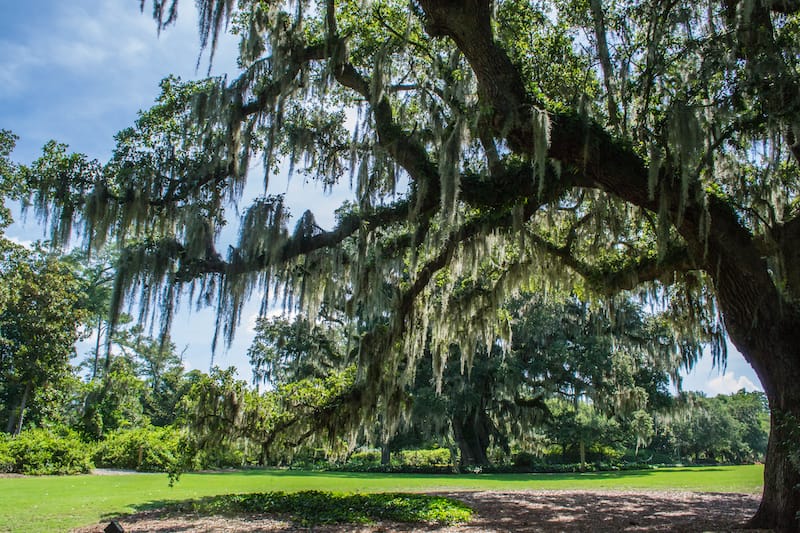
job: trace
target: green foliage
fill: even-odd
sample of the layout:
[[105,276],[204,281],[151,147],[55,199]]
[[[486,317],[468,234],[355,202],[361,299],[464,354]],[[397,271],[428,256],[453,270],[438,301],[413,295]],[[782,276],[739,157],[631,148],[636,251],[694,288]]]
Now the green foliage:
[[5,433],[0,432],[0,473],[10,473],[14,471],[16,467],[16,462],[11,453],[10,446],[12,437]]
[[67,474],[86,473],[93,467],[91,446],[81,440],[78,434],[74,431],[63,428],[56,431],[41,429],[32,429],[26,430],[13,437],[6,437],[0,441],[0,456],[3,456],[4,468],[13,472],[35,475]]
[[470,522],[472,510],[464,504],[449,498],[419,494],[386,493],[374,494],[347,494],[316,491],[302,491],[293,493],[277,492],[220,496],[192,502],[188,504],[177,504],[178,510],[202,514],[269,513],[286,515],[304,527],[326,524],[363,524],[378,520],[435,524],[454,524]]
[[439,448],[430,450],[402,450],[396,453],[400,465],[415,466],[446,466],[451,464],[452,459],[450,450],[446,448]]
[[100,467],[127,469],[149,472],[168,472],[175,469],[181,461],[181,432],[177,428],[145,426],[132,429],[123,429],[107,434],[104,440],[98,443],[93,456],[95,464]]
[[562,20],[549,16],[547,5],[523,0],[512,0],[499,3],[496,15],[496,29],[499,39],[508,51],[510,57],[517,65],[529,85],[528,90],[543,100],[551,108],[560,110],[575,106],[587,95],[595,95],[598,90],[598,81],[590,66],[588,57],[577,51],[576,37],[577,32]]
[[347,464],[357,467],[364,466],[374,466],[380,464],[381,458],[381,450],[366,450],[364,451],[357,451],[349,456]]
[[323,377],[333,369],[340,369],[345,365],[345,331],[337,324],[315,324],[302,316],[296,316],[293,322],[281,317],[258,319],[255,330],[256,334],[248,351],[249,358],[255,381],[271,384],[275,386],[311,377]]
[[210,376],[204,376],[194,384],[183,401],[186,425],[189,432],[191,453],[203,454],[218,448],[224,449],[233,445],[246,447],[251,446],[259,450],[257,462],[266,465],[288,460],[301,445],[317,441],[334,449],[343,443],[332,437],[343,424],[342,417],[349,417],[349,410],[345,408],[352,394],[356,367],[350,367],[333,373],[324,378],[309,378],[283,384],[276,389],[262,392],[249,389],[244,382],[234,378],[234,369],[213,369]]
[[93,380],[86,385],[86,408],[82,418],[83,430],[97,439],[106,433],[121,429],[147,425],[150,419],[145,415],[142,403],[142,398],[147,385],[138,378],[133,361],[124,357],[113,357],[109,367],[102,380]]
[[769,414],[764,394],[759,392],[748,393],[743,390],[730,395],[719,395],[711,399],[700,395],[690,395],[684,408],[678,411],[666,425],[671,444],[679,457],[686,457],[696,461],[744,463],[763,460],[767,449]]
[[86,312],[80,305],[80,283],[68,265],[40,249],[31,251],[15,246],[0,244],[0,369],[0,420],[6,432],[18,432],[22,430],[26,414],[37,417],[37,394],[46,386],[57,387],[60,382],[70,376],[69,360],[75,355],[75,344],[80,335],[79,327],[85,322]]
[[[386,466],[395,470],[403,470],[409,467],[408,471],[412,471],[416,467],[426,467],[430,466],[441,467],[450,467],[452,463],[451,451],[447,448],[400,450],[391,454],[391,464]],[[367,450],[354,453],[349,456],[347,463],[343,466],[347,469],[369,468],[379,466],[381,459],[381,452],[377,450]]]
[[20,178],[18,167],[10,159],[10,154],[14,150],[18,137],[8,130],[0,129],[0,231],[12,222],[11,212],[4,203],[8,199],[17,199],[24,183]]

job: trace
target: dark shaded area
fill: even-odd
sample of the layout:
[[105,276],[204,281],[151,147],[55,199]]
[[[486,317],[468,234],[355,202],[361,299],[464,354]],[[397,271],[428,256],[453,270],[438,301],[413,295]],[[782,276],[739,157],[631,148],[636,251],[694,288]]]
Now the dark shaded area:
[[673,531],[677,532],[728,531],[743,529],[745,523],[758,507],[759,497],[753,494],[666,492],[661,493],[621,492],[576,492],[538,491],[534,492],[503,492],[447,493],[448,496],[462,500],[476,511],[475,519],[462,531],[560,532],[565,531]]

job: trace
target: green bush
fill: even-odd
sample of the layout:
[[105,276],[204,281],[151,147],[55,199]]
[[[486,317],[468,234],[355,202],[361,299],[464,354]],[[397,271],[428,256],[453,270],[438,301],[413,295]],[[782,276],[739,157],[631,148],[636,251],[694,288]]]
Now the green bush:
[[530,468],[535,465],[539,465],[543,462],[540,458],[533,454],[528,452],[519,452],[513,456],[512,465],[518,468]]
[[355,452],[349,457],[348,464],[355,466],[362,466],[379,465],[381,460],[381,452],[378,450],[366,450],[368,451]]
[[0,473],[10,473],[14,471],[15,465],[15,461],[10,452],[10,436],[4,433],[0,433]]
[[427,465],[419,466],[399,465],[395,464],[391,465],[354,465],[349,463],[342,465],[331,465],[328,470],[348,472],[374,473],[395,474],[433,474],[437,475],[457,473],[457,469],[450,465]]
[[446,466],[451,464],[451,457],[450,450],[446,448],[438,448],[427,450],[405,450],[398,452],[399,461],[401,466],[423,467],[426,466]]
[[257,456],[248,456],[241,447],[234,443],[223,443],[211,449],[193,450],[191,454],[192,459],[187,466],[192,470],[199,470],[209,468],[240,468],[244,466],[248,466],[256,465],[258,460]]
[[[577,445],[567,447],[566,454],[560,445],[551,445],[544,450],[542,459],[544,463],[551,464],[576,463],[580,461],[579,449]],[[586,461],[590,463],[597,462],[607,462],[616,463],[621,461],[624,455],[624,451],[610,446],[599,444],[593,444],[586,447]]]
[[14,466],[6,469],[18,473],[33,475],[66,474],[87,473],[93,466],[91,459],[91,446],[80,439],[77,433],[68,429],[62,429],[55,431],[40,429],[30,429],[22,432],[17,436],[9,438],[2,447],[8,446],[4,452],[0,447],[0,463],[7,461]]
[[180,431],[171,427],[162,427],[146,426],[141,428],[119,430],[108,435],[105,440],[100,442],[94,455],[95,463],[99,466],[109,468],[131,469],[140,471],[167,472],[174,468],[180,459]]
[[451,524],[469,522],[473,511],[461,502],[449,498],[419,494],[388,493],[370,494],[343,494],[318,491],[303,491],[295,493],[275,492],[216,496],[170,506],[170,510],[176,507],[180,511],[204,514],[272,513],[289,515],[291,519],[305,526],[320,524],[353,523],[368,523],[374,520],[388,520],[400,522],[421,522],[441,524]]

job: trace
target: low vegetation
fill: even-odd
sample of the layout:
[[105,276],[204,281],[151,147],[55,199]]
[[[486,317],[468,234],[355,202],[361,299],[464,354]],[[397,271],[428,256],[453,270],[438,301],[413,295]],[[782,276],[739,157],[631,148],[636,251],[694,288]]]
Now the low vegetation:
[[358,494],[338,493],[314,490],[309,490],[294,493],[272,492],[215,496],[167,506],[166,511],[183,512],[204,515],[235,515],[243,513],[263,513],[283,515],[304,526],[344,523],[356,524],[384,520],[399,522],[422,522],[434,524],[451,524],[468,522],[472,514],[471,509],[463,503],[449,498],[419,494],[394,493]]

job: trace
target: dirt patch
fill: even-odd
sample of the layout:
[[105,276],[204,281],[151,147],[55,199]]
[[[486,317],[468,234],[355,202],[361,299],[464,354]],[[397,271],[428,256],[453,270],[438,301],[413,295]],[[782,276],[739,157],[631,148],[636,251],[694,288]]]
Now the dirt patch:
[[[379,523],[366,526],[315,526],[312,531],[331,533],[358,532],[409,532],[434,531],[442,533],[469,532],[604,532],[632,531],[729,532],[742,530],[746,520],[754,514],[759,502],[759,495],[719,493],[669,492],[574,491],[460,492],[438,493],[463,501],[476,510],[472,521],[467,525],[444,527],[388,523]],[[168,515],[157,509],[119,518],[119,522],[126,532],[196,532],[311,531],[276,516],[252,515],[234,517],[183,515]],[[77,533],[100,533],[108,522],[73,530]]]
[[100,468],[95,468],[90,471],[90,475],[107,476],[130,475],[135,474],[139,474],[141,473],[135,470],[122,469]]

